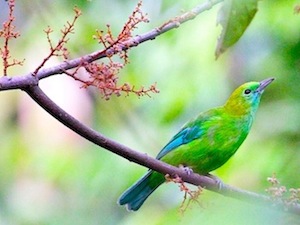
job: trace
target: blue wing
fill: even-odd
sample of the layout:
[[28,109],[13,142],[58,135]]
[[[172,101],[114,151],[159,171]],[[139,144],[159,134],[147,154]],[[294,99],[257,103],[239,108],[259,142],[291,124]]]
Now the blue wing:
[[167,153],[181,145],[188,143],[195,139],[199,138],[203,133],[203,131],[199,126],[195,125],[191,127],[185,127],[174,136],[171,140],[159,153],[156,158],[159,159],[160,159],[167,154]]

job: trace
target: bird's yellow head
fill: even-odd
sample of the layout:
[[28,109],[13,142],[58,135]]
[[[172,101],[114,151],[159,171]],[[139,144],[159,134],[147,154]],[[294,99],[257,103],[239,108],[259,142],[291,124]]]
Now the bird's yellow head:
[[265,89],[274,79],[275,78],[269,78],[259,82],[249,82],[242,85],[235,90],[231,95],[227,101],[224,108],[228,113],[233,114],[239,116],[243,115],[252,114],[253,115],[256,111],[258,107],[260,100],[261,96]]

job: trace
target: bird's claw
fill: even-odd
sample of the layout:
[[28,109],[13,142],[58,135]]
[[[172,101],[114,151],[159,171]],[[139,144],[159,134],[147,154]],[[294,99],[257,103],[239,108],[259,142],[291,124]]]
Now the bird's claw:
[[220,190],[223,188],[224,184],[222,180],[216,176],[211,174],[207,174],[207,176],[214,180],[216,183],[219,191]]
[[191,175],[193,172],[193,170],[189,167],[181,164],[180,166],[179,164],[179,168],[183,170],[183,172],[184,170],[187,175]]

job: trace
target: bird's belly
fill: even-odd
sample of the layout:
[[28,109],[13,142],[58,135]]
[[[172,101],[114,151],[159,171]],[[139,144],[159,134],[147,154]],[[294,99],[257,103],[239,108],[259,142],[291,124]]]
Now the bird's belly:
[[187,166],[197,173],[202,174],[206,174],[213,170],[214,170],[223,165],[236,151],[240,145],[239,141],[231,144],[227,144],[225,143],[218,145],[217,144],[211,145],[209,143],[205,143],[205,141],[199,141],[195,140],[187,145],[183,145],[178,147],[178,148],[173,150],[163,157],[161,160],[169,164],[176,166],[182,165]]

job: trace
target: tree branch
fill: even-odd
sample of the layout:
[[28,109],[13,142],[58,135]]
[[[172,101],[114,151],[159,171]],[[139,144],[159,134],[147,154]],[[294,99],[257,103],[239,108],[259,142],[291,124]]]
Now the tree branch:
[[39,83],[38,78],[31,74],[26,74],[28,75],[23,75],[11,77],[6,76],[0,77],[0,91],[18,89],[23,89],[29,86],[36,85]]
[[[144,42],[154,39],[160,35],[172,29],[177,28],[182,24],[188,21],[194,19],[198,15],[203,12],[210,9],[215,5],[223,1],[224,0],[208,0],[189,11],[177,17],[166,22],[162,25],[147,32],[143,34],[138,35],[122,43],[122,50],[126,50],[130,48],[135,47]],[[112,48],[104,49],[89,54],[81,57],[66,61],[56,66],[48,68],[40,69],[36,75],[36,77],[38,80],[46,78],[53,75],[62,74],[67,70],[75,68],[79,66],[84,62],[89,63],[105,57],[110,56],[117,53],[116,49]],[[16,76],[8,79],[4,77],[0,77],[0,90],[6,90],[22,88],[28,85],[36,82],[36,79],[30,74]]]
[[[201,13],[210,9],[215,5],[223,1],[224,0],[209,0],[197,6],[191,10],[175,18],[170,20],[159,27],[153,29],[143,34],[138,35],[122,43],[122,51],[126,50],[130,48],[135,47],[144,42],[154,39],[160,35],[172,29],[177,28],[182,24],[193,19]],[[80,66],[84,62],[92,62],[99,59],[107,57],[109,55],[113,55],[119,52],[115,48],[111,47],[111,48],[101,50],[79,58],[67,61],[55,67],[49,69],[45,69],[39,72],[37,75],[39,79],[42,79],[52,75],[64,73],[64,71]]]
[[243,190],[224,184],[220,187],[216,182],[216,181],[208,177],[199,175],[194,173],[189,175],[181,169],[167,164],[163,162],[133,150],[104,136],[96,131],[86,126],[63,110],[57,105],[36,85],[30,86],[24,89],[30,96],[31,98],[56,119],[84,138],[99,146],[133,162],[154,170],[164,174],[169,174],[172,176],[176,175],[180,176],[183,181],[199,186],[204,187],[209,190],[216,192],[222,195],[257,204],[262,204],[269,207],[274,204],[274,209],[286,210],[289,212],[300,215],[300,204],[287,205],[281,202],[274,202],[270,197]]

